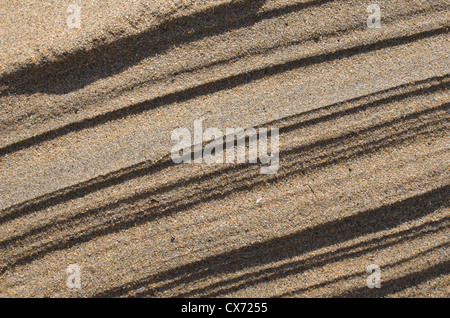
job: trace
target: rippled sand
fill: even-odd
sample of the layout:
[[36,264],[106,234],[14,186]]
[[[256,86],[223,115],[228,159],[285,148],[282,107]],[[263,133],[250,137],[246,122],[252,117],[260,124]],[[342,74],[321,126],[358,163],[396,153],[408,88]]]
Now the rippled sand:
[[[449,99],[450,74],[449,1],[380,1],[382,21],[380,29],[368,29],[366,5],[360,1],[302,0],[115,1],[114,6],[99,0],[80,3],[81,28],[67,28],[69,1],[24,1],[7,1],[0,5],[0,242],[0,297],[175,297],[449,297],[449,257]],[[171,158],[171,132],[176,128],[193,129],[195,120],[203,120],[203,128],[280,128],[280,168],[275,175],[260,174],[261,164],[175,164]],[[81,289],[68,289],[66,268],[73,263],[80,267]],[[378,265],[381,271],[381,288],[367,288],[368,265]]]

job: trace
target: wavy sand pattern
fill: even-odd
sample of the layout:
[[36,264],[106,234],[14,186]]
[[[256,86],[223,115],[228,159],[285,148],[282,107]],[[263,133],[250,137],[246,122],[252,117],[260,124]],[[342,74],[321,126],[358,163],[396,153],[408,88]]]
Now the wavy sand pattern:
[[[77,1],[56,1],[40,6],[26,0],[17,11],[10,10],[17,0],[1,4],[1,13],[7,13],[2,25],[0,84],[0,297],[15,297],[449,297],[449,289],[450,83],[449,1],[402,0],[380,1],[382,24],[380,29],[369,29],[366,24],[368,2],[352,0],[249,0],[117,1],[112,7],[99,0],[81,4],[82,28],[69,30],[65,23],[67,6]],[[175,164],[170,157],[172,130],[179,127],[193,128],[194,120],[202,119],[205,127],[280,128],[280,168],[275,175],[260,174],[261,164]],[[66,268],[73,263],[81,267],[82,288],[73,290],[66,287]],[[381,288],[368,289],[366,268],[373,263],[381,268]]]

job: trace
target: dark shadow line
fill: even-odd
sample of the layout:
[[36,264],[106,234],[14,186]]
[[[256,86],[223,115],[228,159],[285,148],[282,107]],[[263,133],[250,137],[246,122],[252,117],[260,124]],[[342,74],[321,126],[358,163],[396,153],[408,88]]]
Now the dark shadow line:
[[[369,133],[404,122],[410,121],[426,115],[430,115],[434,113],[443,112],[443,111],[448,112],[450,105],[450,103],[445,103],[437,107],[428,109],[427,109],[397,118],[390,121],[356,131],[353,131],[340,136],[323,140],[323,139],[310,144],[292,148],[282,153],[287,155],[309,151],[316,147],[322,146],[326,146],[333,143],[341,143],[347,141],[352,138],[356,138],[360,135]],[[378,143],[386,141],[391,144],[396,139],[390,140],[392,137],[396,137],[413,132],[419,131],[423,127],[428,127],[428,123],[423,125],[409,128],[409,130],[404,130],[395,134],[387,136],[377,140],[368,141],[367,145],[373,144],[374,146]],[[333,156],[339,153],[333,152]],[[322,155],[319,159],[326,157]],[[360,147],[358,144],[354,147]],[[441,120],[436,121],[441,123]]]
[[421,271],[416,272],[394,279],[385,282],[381,281],[381,288],[375,288],[371,289],[367,287],[358,288],[345,293],[340,294],[335,298],[379,298],[387,296],[391,294],[397,293],[409,288],[431,280],[442,275],[446,275],[450,273],[450,261],[445,261],[427,268]]
[[[284,179],[291,175],[296,174],[301,172],[291,172],[287,174],[271,180],[260,180],[250,185],[246,184],[231,189],[218,194],[212,193],[208,198],[201,198],[193,201],[172,206],[162,210],[157,214],[148,214],[148,211],[140,212],[118,221],[114,221],[113,226],[110,226],[111,222],[104,223],[90,231],[83,232],[78,235],[73,235],[69,237],[65,237],[57,242],[49,242],[35,248],[31,254],[21,255],[15,260],[10,259],[8,263],[4,268],[0,270],[0,274],[8,269],[29,263],[43,257],[48,254],[59,250],[63,250],[92,240],[92,239],[119,232],[137,226],[141,225],[172,214],[187,210],[203,202],[223,199],[231,194],[248,190],[262,184],[275,182],[277,180]],[[325,166],[333,164],[339,161],[346,160],[357,155],[355,154],[337,160],[333,160],[315,166]],[[91,216],[107,209],[109,206],[87,211],[86,215]],[[392,143],[396,144],[414,139],[415,135],[402,141],[396,140]],[[75,220],[85,216],[85,214],[74,216]],[[369,153],[366,149],[363,153]],[[54,227],[50,223],[49,228]],[[127,201],[134,199],[128,198]],[[311,169],[317,167],[308,167]]]
[[[138,34],[122,37],[110,43],[98,45],[91,49],[82,48],[72,53],[65,53],[56,57],[56,62],[45,62],[41,65],[27,64],[20,69],[4,75],[0,78],[0,82],[6,83],[15,94],[22,94],[40,92],[50,94],[65,94],[84,87],[93,82],[119,73],[149,57],[161,54],[173,47],[197,41],[207,37],[219,35],[233,30],[251,26],[261,21],[335,1],[336,0],[317,0],[301,3],[297,3],[269,11],[257,13],[268,0],[240,0],[222,4],[185,16],[168,20],[155,27],[144,31]],[[103,41],[101,39],[93,39],[94,43]]]
[[[156,219],[178,212],[186,210],[196,205],[201,202],[205,202],[206,198],[199,197],[197,200],[177,205],[172,204],[172,206],[162,210],[157,214],[153,213],[149,215],[147,211],[140,212],[118,221],[114,226],[109,226],[109,223],[105,223],[98,227],[75,236],[64,238],[58,242],[49,242],[41,246],[39,250],[34,249],[33,253],[20,256],[17,260],[11,260],[4,270],[28,263],[49,253],[59,250],[69,248],[78,244],[92,240],[93,238],[106,235],[130,228],[131,227],[150,222]],[[417,136],[413,135],[401,140],[390,137],[381,138],[382,143],[374,147],[374,140],[367,143],[372,146],[365,149],[360,145],[353,146],[355,153],[345,154],[339,158],[336,158],[312,165],[305,169],[302,165],[299,171],[288,172],[283,175],[278,175],[274,178],[267,180],[262,179],[251,184],[245,184],[228,190],[221,193],[213,193],[207,198],[208,200],[224,198],[233,193],[245,191],[264,183],[271,183],[288,177],[294,174],[303,173],[307,170],[316,169],[330,165],[375,151],[389,146],[394,144],[397,145],[408,140],[414,139]],[[112,206],[108,205],[105,207],[94,209],[83,215],[74,217],[77,218],[84,217],[88,215],[94,215]],[[430,124],[423,124],[422,127],[416,127],[411,130],[419,131]],[[400,136],[411,132],[407,128],[404,132],[396,134]],[[136,197],[131,197],[124,200],[136,201]],[[233,170],[237,171],[247,164],[236,167]],[[430,110],[419,112],[415,117],[419,116],[420,113],[429,113]],[[295,156],[298,151],[288,151]],[[390,123],[385,123],[380,126],[388,126]],[[376,129],[373,127],[364,130]],[[353,133],[346,135],[351,137]],[[326,159],[329,157],[321,155]],[[146,193],[138,195],[141,197]],[[319,146],[322,141],[318,141]],[[332,151],[336,155],[336,151]],[[300,149],[305,146],[297,148]],[[449,106],[444,104],[443,106]]]
[[19,218],[29,214],[37,212],[56,205],[80,198],[91,193],[134,179],[159,172],[175,164],[170,159],[165,159],[155,163],[150,160],[101,176],[92,179],[48,194],[5,209],[1,211],[0,220],[0,225]]
[[[337,103],[284,118],[257,126],[255,129],[272,126],[289,120],[298,119],[304,116],[331,110],[337,107],[337,111],[314,118],[301,121],[295,124],[285,125],[279,129],[281,134],[285,133],[301,127],[305,127],[329,120],[339,118],[352,113],[356,113],[386,103],[437,91],[448,87],[449,74],[444,76],[435,77],[399,86],[346,101]],[[0,212],[0,225],[33,212],[36,212],[52,206],[82,197],[92,192],[116,185],[139,177],[159,172],[164,169],[173,165],[168,157],[156,163],[150,161],[146,161],[90,180],[73,186],[68,187],[26,202],[7,208]],[[445,81],[440,83],[428,86],[411,91],[400,93],[363,104],[355,107],[339,110],[340,106],[354,102],[373,96],[389,92],[410,86],[429,83],[431,81]]]
[[[310,41],[314,41],[317,42],[319,38],[321,39],[335,37],[340,35],[347,34],[351,31],[363,30],[366,27],[360,23],[346,28],[345,30],[340,29],[336,31],[318,33],[314,33],[307,37],[301,39],[288,42],[289,43],[278,44],[260,49],[252,49],[244,53],[233,56],[223,59],[216,60],[209,63],[199,65],[192,67],[187,67],[180,70],[164,74],[126,86],[118,90],[115,90],[113,96],[117,96],[124,92],[136,87],[151,83],[155,83],[162,80],[171,78],[179,75],[207,69],[215,66],[224,65],[231,62],[236,61],[242,58],[250,56],[258,56],[272,52],[282,48],[286,48]],[[391,17],[386,17],[385,22],[397,21],[402,18],[411,16],[411,14],[416,15],[431,11],[428,8],[426,9],[420,9],[413,12],[409,12],[406,14],[400,14],[395,16],[395,19]],[[95,103],[100,97],[105,95],[103,92],[95,97],[91,96],[89,99],[89,104]],[[6,96],[6,91],[4,95],[0,91],[0,96]]]
[[[424,91],[422,89],[437,87],[442,84],[445,88],[449,88],[448,79],[450,78],[450,74],[446,74],[441,76],[435,76],[424,79],[403,84],[378,91],[332,104],[295,114],[271,121],[256,127],[277,127],[278,125],[300,119],[302,117],[312,115],[316,113],[320,113],[344,106],[348,104],[359,102],[366,100],[365,103],[369,105],[378,101],[387,99],[392,96],[400,99],[407,94],[414,96],[414,92]],[[378,98],[381,95],[390,94],[396,91],[400,91],[398,94]],[[404,92],[403,89],[414,89],[409,91]],[[421,87],[420,86],[425,84],[429,84],[429,86]],[[373,98],[377,98],[379,99],[373,100]],[[419,88],[415,87],[419,86]]]
[[407,43],[446,33],[445,28],[439,28],[411,35],[398,37],[379,41],[371,44],[358,46],[340,50],[333,52],[303,58],[231,76],[211,82],[206,83],[190,88],[175,92],[140,103],[102,114],[76,122],[68,124],[59,128],[22,140],[4,147],[0,149],[0,157],[48,141],[52,140],[67,134],[98,126],[108,122],[118,120],[150,110],[177,102],[182,102],[217,92],[223,90],[235,88],[263,78],[303,67],[335,60],[382,49],[389,47],[393,47]]
[[[31,230],[23,234],[15,236],[0,242],[0,248],[6,247],[56,227],[66,228],[69,226],[75,227],[70,223],[79,221],[82,219],[94,219],[99,216],[104,212],[113,210],[121,206],[154,196],[176,188],[183,187],[193,184],[198,184],[206,180],[226,174],[229,172],[236,178],[244,173],[245,169],[249,169],[250,164],[244,164],[237,167],[232,166],[225,169],[215,171],[204,176],[196,176],[182,182],[175,182],[171,184],[165,185],[157,189],[143,192],[137,195],[125,198],[113,203],[78,214],[55,223],[49,223]],[[332,149],[333,158],[319,150],[320,156],[308,160],[312,162],[325,158],[325,161],[314,164],[307,167],[309,170],[322,168],[328,165],[333,164],[342,160],[341,154],[345,160],[351,156],[362,155],[368,151],[372,152],[393,143],[399,143],[402,135],[422,130],[430,125],[426,123],[411,129],[405,129],[397,134],[382,138],[376,141],[370,141],[366,143],[366,150],[363,145],[357,144],[352,146],[348,146],[348,137],[352,138],[355,132],[335,138],[319,141],[311,144],[293,148],[287,151],[283,152],[283,156],[291,155],[295,155],[300,152],[305,152],[321,146],[329,148],[330,144],[345,141],[346,147],[341,150]],[[187,205],[177,206],[178,200],[170,202],[172,209],[184,210],[206,200],[204,192],[202,195],[195,193],[190,196],[183,199],[188,201],[192,198],[198,198]],[[445,104],[438,107],[411,114],[399,119],[402,121],[410,120],[425,115],[447,109],[449,105]],[[240,191],[236,188],[226,191],[224,191],[221,185],[210,187],[208,193],[215,198],[224,197],[231,193]],[[397,119],[396,119],[389,122],[367,128],[356,132],[357,135],[385,127],[400,121]],[[152,217],[148,216],[147,222],[152,219],[167,214],[163,209],[161,213],[156,214]],[[252,180],[259,179],[253,175],[251,175],[239,181]],[[284,172],[285,176],[277,175],[275,179],[285,178],[291,174]],[[289,171],[289,168],[296,168],[295,164],[291,164],[283,169]],[[242,190],[247,190],[251,187],[246,183]],[[159,205],[166,207],[169,203],[165,202]],[[221,194],[215,194],[218,190],[222,190]],[[121,223],[121,220],[116,220],[115,223]],[[136,215],[132,215],[132,223]],[[306,169],[302,167],[303,173]],[[157,203],[156,206],[151,208],[158,208]],[[270,182],[269,179],[264,182]]]
[[[70,237],[66,237],[56,242],[48,242],[38,247],[35,247],[31,254],[22,255],[16,260],[10,260],[6,268],[11,268],[28,263],[49,253],[59,250],[65,249],[91,240],[97,237],[106,235],[130,228],[142,224],[147,223],[176,212],[184,211],[202,202],[221,199],[226,197],[230,194],[248,190],[265,182],[270,183],[280,179],[284,179],[291,175],[299,173],[294,171],[279,175],[272,179],[266,180],[253,181],[253,184],[245,184],[228,190],[221,193],[216,193],[212,190],[210,195],[205,197],[192,195],[198,199],[191,202],[187,199],[188,202],[177,204],[178,199],[165,209],[163,207],[159,213],[153,213],[149,215],[147,211],[140,212],[114,221],[114,226],[109,226],[110,222],[104,223],[93,229]],[[382,144],[375,147],[372,145],[370,148],[361,150],[361,145],[357,145],[351,148],[356,149],[356,153],[350,154],[346,154],[342,157],[323,162],[307,168],[310,169],[317,169],[341,161],[386,147],[390,144],[397,144],[416,137],[413,135],[401,141],[397,139],[392,140],[388,140],[388,144]],[[71,218],[78,222],[82,218],[90,217],[98,215],[103,211],[112,209],[110,204],[106,206],[94,209],[80,215],[76,215]],[[7,245],[21,237],[17,238],[12,238],[2,242],[2,246]],[[136,197],[132,196],[121,201],[137,201]],[[56,224],[49,224],[43,227],[48,229],[53,228]],[[120,201],[112,205],[119,206],[124,203]],[[71,223],[67,219],[57,223]],[[139,195],[139,197],[148,196],[148,192]],[[40,232],[41,228],[30,231],[33,232]],[[416,130],[421,128],[416,126]],[[373,145],[373,141],[368,143]],[[239,166],[235,169],[239,170]],[[335,156],[338,153],[334,152]],[[426,124],[421,126],[428,126]]]
[[[177,297],[192,297],[199,294],[203,297],[220,297],[233,292],[236,292],[259,283],[271,281],[328,264],[353,258],[359,257],[365,254],[385,248],[391,247],[424,235],[439,233],[444,229],[448,229],[448,225],[440,226],[439,222],[431,222],[414,228],[364,242],[340,249],[336,251],[329,252],[300,261],[296,261],[280,266],[242,275],[238,277],[220,282],[177,295]],[[211,291],[212,289],[226,285],[232,285],[231,287],[225,288],[215,291]],[[425,227],[438,226],[436,229],[422,231]],[[384,242],[392,238],[396,239],[394,241]],[[362,247],[362,250],[354,251],[354,250]],[[448,217],[443,220],[449,221]],[[369,246],[375,244],[377,246]],[[160,287],[157,291],[161,291]],[[237,286],[235,284],[240,282]]]
[[337,220],[331,221],[288,235],[253,244],[216,255],[149,276],[149,277],[125,284],[97,294],[96,297],[115,297],[127,294],[134,290],[162,281],[166,281],[172,278],[182,277],[194,280],[200,276],[205,277],[214,270],[214,274],[226,273],[232,266],[234,273],[247,267],[247,263],[251,263],[252,266],[263,265],[274,261],[273,257],[267,257],[267,251],[278,251],[276,261],[287,259],[318,249],[350,240],[363,235],[397,227],[401,224],[422,217],[443,206],[448,205],[447,199],[450,193],[450,185],[446,185],[427,192],[390,204],[384,205],[378,208],[368,210]]
[[[347,275],[341,276],[335,279],[327,281],[314,285],[303,288],[296,289],[296,290],[284,293],[277,296],[275,296],[279,298],[296,295],[302,292],[306,292],[312,290],[329,286],[348,279],[359,277],[368,273],[364,271],[359,272]],[[408,262],[422,256],[425,256],[437,250],[444,248],[448,248],[450,245],[449,241],[416,254],[396,262],[388,264],[382,267],[384,270],[398,266]]]
[[[363,30],[367,28],[364,24],[359,23],[345,28],[345,30],[342,29],[319,33],[314,33],[307,37],[281,44],[278,44],[260,49],[253,49],[243,53],[223,59],[216,60],[212,62],[188,68],[184,68],[175,72],[163,74],[163,75],[139,82],[124,88],[120,91],[125,91],[135,87],[150,83],[154,83],[158,81],[180,75],[181,74],[189,73],[210,68],[215,66],[224,65],[230,62],[236,61],[242,58],[250,56],[257,56],[273,52],[282,48],[286,48],[310,41],[314,41],[317,42],[319,38],[321,39],[325,39],[334,37],[350,33],[348,32]],[[430,9],[419,9],[419,10],[405,14],[400,14],[395,17],[395,19],[391,17],[386,17],[384,22],[391,21],[397,21],[402,18],[407,17],[411,17],[412,14],[416,15],[425,13],[430,11]]]
[[421,88],[417,90],[409,92],[399,94],[387,97],[374,101],[363,104],[357,107],[349,108],[345,109],[341,111],[333,112],[329,114],[307,120],[294,124],[293,124],[279,128],[280,133],[287,133],[297,129],[315,125],[331,120],[339,119],[345,116],[356,114],[372,108],[398,101],[411,97],[415,97],[426,94],[433,93],[446,90],[450,87],[448,80],[446,82],[435,85],[429,87]]
[[[146,175],[158,172],[172,165],[169,159],[166,159],[156,163],[150,161],[146,161],[90,180],[82,183],[59,190],[47,195],[15,205],[0,212],[0,225],[11,220],[16,219],[29,213],[34,212],[74,199],[82,197],[92,192],[97,191],[127,181]],[[304,127],[347,115],[351,113],[355,113],[393,101],[397,101],[406,98],[445,89],[448,85],[448,81],[449,75],[448,75],[438,77],[434,77],[408,84],[404,84],[396,87],[349,100],[308,111],[292,116],[287,117],[258,126],[255,128],[269,127],[284,121],[296,119],[308,115],[327,111],[345,104],[359,101],[365,98],[397,90],[408,86],[425,84],[430,82],[439,81],[443,82],[415,90],[383,98],[355,107],[338,111],[325,115],[299,122],[294,125],[286,125],[279,130],[282,134],[300,127]]]

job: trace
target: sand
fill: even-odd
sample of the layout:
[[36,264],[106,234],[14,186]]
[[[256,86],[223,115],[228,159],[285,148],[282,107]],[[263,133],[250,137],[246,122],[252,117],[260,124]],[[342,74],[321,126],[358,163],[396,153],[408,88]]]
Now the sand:
[[[117,1],[106,6],[104,1],[51,1],[38,5],[29,0],[1,3],[0,82],[0,297],[449,297],[449,173],[450,1],[380,0],[382,19],[380,29],[367,28],[367,3],[359,1],[305,0],[249,0]],[[204,128],[280,128],[280,169],[273,175],[260,174],[261,164],[175,164],[170,157],[172,130],[182,127],[192,131],[196,120],[202,120]],[[81,7],[81,28],[67,28],[67,7],[75,2]],[[81,289],[67,287],[67,267],[73,263],[80,267]],[[377,265],[381,271],[381,288],[367,288],[368,265]]]

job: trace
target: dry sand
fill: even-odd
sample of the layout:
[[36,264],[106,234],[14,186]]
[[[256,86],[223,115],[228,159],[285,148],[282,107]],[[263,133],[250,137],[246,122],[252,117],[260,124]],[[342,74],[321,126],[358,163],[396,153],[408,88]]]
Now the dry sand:
[[[401,0],[379,1],[383,20],[380,30],[366,27],[368,1],[299,0],[242,0],[114,1],[45,1],[1,1],[0,15],[0,297],[106,297],[135,296],[158,297],[449,297],[450,191],[449,131],[450,43],[449,35],[450,1]],[[206,127],[280,128],[280,170],[274,175],[261,175],[259,164],[174,164],[170,157],[172,129],[183,127],[191,129],[198,118]],[[81,289],[70,290],[66,285],[68,265],[77,264],[81,269]],[[81,29],[67,28],[67,6],[75,3],[81,6]],[[367,288],[367,267],[373,263],[381,267],[381,288]]]

